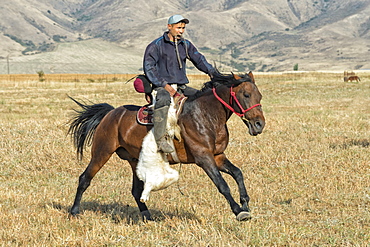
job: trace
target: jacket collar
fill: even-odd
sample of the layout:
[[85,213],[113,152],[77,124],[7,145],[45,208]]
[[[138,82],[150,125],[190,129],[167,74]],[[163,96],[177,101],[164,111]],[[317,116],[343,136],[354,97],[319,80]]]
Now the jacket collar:
[[[169,31],[165,31],[167,32],[164,32],[163,36],[165,41],[167,42],[171,42],[172,44],[172,42],[169,37],[168,35]],[[179,43],[184,42],[184,40],[185,40],[182,36]]]

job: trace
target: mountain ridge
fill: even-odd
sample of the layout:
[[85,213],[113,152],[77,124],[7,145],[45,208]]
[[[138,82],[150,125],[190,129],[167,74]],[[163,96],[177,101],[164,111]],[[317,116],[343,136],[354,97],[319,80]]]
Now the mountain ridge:
[[[190,19],[185,37],[193,42],[209,61],[217,64],[221,69],[237,71],[271,71],[292,70],[297,63],[302,70],[339,70],[370,69],[368,58],[370,47],[370,0],[344,0],[340,1],[328,0],[211,0],[198,1],[188,0],[173,1],[163,0],[149,2],[142,0],[131,1],[105,0],[6,0],[0,8],[0,13],[3,17],[0,22],[0,73],[34,73],[36,69],[50,73],[76,73],[80,70],[95,73],[109,72],[114,73],[131,73],[140,71],[142,64],[142,57],[146,45],[166,31],[166,22],[170,15],[179,13]],[[77,64],[68,69],[54,62],[66,63],[73,60]],[[105,67],[111,60],[118,64],[110,69]],[[187,70],[193,71],[191,64]]]

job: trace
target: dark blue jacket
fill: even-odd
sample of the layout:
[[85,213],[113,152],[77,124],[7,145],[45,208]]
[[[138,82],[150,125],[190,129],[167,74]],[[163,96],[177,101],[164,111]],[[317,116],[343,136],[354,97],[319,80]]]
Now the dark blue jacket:
[[215,70],[212,65],[207,62],[205,58],[190,41],[183,39],[178,43],[178,49],[181,63],[182,63],[180,68],[177,55],[175,43],[171,41],[168,36],[168,32],[165,32],[162,36],[150,43],[145,50],[143,66],[144,72],[150,81],[157,87],[163,87],[167,84],[185,84],[189,83],[188,79],[186,76],[186,63],[187,53],[189,59],[197,69],[209,75],[211,75]]

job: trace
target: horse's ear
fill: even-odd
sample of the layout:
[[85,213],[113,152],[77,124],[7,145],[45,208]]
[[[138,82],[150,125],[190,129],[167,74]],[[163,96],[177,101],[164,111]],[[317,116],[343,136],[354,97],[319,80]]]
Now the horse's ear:
[[249,71],[248,75],[251,79],[252,82],[255,83],[254,75],[253,75],[252,71]]
[[240,80],[241,78],[241,77],[233,73],[232,73],[234,77],[235,80]]

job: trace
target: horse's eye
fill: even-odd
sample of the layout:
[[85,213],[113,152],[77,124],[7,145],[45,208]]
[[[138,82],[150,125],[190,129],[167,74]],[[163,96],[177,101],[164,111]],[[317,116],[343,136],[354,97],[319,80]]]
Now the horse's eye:
[[249,98],[250,98],[250,95],[246,93],[245,92],[244,97]]

